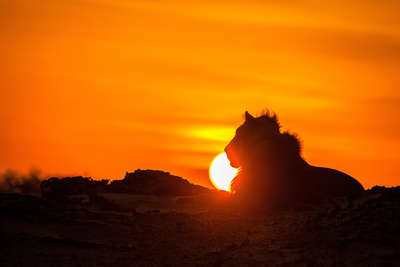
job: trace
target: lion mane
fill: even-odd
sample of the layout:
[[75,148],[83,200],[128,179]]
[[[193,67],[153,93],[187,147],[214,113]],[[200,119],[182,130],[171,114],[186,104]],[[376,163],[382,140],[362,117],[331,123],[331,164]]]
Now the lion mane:
[[309,165],[302,156],[302,145],[297,134],[282,130],[277,115],[267,109],[260,116],[255,118],[246,111],[245,116],[245,122],[237,129],[234,137],[226,147],[225,151],[232,167],[239,168],[238,173],[231,183],[231,191],[240,203],[263,208],[274,208],[289,207],[300,202],[316,202],[328,197],[361,195],[364,190],[363,186],[356,180],[350,176],[337,170]]

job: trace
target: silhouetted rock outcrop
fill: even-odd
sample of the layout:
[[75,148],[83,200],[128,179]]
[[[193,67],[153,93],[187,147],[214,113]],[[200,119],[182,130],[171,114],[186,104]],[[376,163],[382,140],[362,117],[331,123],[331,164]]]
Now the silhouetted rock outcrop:
[[55,177],[41,181],[40,188],[42,192],[42,196],[46,198],[52,198],[62,196],[71,196],[78,195],[83,193],[96,192],[102,192],[105,190],[109,180],[94,181],[90,178],[80,176],[75,177],[71,177],[59,178]]
[[157,195],[186,196],[195,195],[201,193],[205,193],[209,191],[207,188],[197,185],[192,184],[185,179],[178,176],[172,175],[168,172],[153,170],[141,170],[139,169],[132,173],[127,172],[123,180],[114,180],[107,187],[107,192],[118,193],[140,194],[149,195]]
[[74,196],[82,194],[92,195],[103,192],[137,194],[161,196],[192,196],[201,193],[205,193],[209,192],[209,189],[201,186],[192,184],[185,179],[178,176],[172,175],[170,173],[156,170],[141,170],[139,169],[132,173],[127,172],[124,179],[120,180],[114,180],[110,184],[108,180],[95,181],[90,178],[86,178],[81,176],[60,178],[55,177],[42,181],[40,188],[42,192],[42,197],[47,199],[62,198],[68,196]]

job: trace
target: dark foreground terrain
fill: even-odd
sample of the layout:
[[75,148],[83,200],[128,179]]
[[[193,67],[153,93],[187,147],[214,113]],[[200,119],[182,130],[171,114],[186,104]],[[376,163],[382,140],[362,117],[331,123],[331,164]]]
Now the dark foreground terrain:
[[89,196],[85,195],[48,200],[36,197],[17,194],[0,194],[0,266],[7,266],[400,266],[400,187],[394,188],[375,187],[353,202],[345,198],[332,199],[316,205],[299,205],[291,210],[259,213],[217,205],[228,196],[207,194],[180,198],[108,193]]

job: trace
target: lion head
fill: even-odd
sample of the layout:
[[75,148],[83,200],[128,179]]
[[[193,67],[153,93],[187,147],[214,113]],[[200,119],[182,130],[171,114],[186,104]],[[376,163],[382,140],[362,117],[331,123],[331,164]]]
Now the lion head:
[[237,168],[243,166],[244,162],[249,158],[256,148],[259,143],[268,140],[275,139],[281,135],[280,130],[280,125],[276,114],[271,112],[267,110],[259,117],[255,118],[246,111],[244,116],[246,121],[239,127],[237,129],[234,137],[226,147],[225,151],[228,158],[232,167]]

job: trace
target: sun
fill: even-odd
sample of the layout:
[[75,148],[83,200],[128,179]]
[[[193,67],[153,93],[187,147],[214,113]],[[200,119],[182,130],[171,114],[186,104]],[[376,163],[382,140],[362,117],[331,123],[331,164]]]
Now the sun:
[[229,191],[231,181],[235,176],[237,172],[237,169],[231,167],[226,155],[225,152],[224,152],[215,157],[210,166],[209,173],[210,179],[213,184],[217,189],[222,190]]

